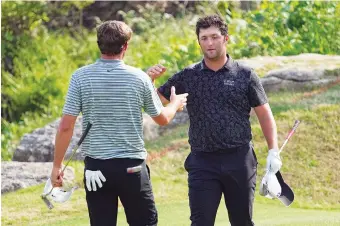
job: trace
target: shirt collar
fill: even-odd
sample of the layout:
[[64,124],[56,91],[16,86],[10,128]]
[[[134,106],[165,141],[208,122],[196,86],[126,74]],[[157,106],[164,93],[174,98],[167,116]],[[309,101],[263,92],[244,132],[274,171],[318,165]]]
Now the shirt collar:
[[[227,55],[226,55],[228,59],[226,63],[225,63],[223,67],[229,70],[231,70],[233,66],[234,62],[234,61],[230,56],[228,53]],[[204,59],[203,59],[200,64],[200,70],[206,70],[204,69],[210,70],[211,70],[211,69],[207,67],[204,61]]]
[[106,59],[100,58],[96,61],[102,63],[119,63],[124,64],[123,60],[113,59]]

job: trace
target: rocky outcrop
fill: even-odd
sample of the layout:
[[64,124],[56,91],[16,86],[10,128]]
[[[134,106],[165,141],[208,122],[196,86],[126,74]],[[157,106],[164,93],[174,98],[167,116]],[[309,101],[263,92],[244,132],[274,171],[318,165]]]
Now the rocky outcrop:
[[[44,163],[22,162],[1,162],[1,194],[13,191],[35,185],[41,184],[46,182],[50,175],[52,167],[52,163]],[[67,167],[64,173],[64,177],[65,183],[71,183],[74,179],[74,171],[72,167]]]
[[300,90],[306,88],[310,88],[324,86],[335,81],[340,80],[340,69],[330,70],[325,68],[321,69],[296,68],[288,68],[286,69],[279,69],[270,71],[261,81],[264,87],[267,92],[273,91],[284,90]]
[[[28,162],[49,162],[53,161],[54,148],[55,142],[55,137],[60,120],[59,119],[41,128],[39,128],[28,134],[25,134],[22,138],[19,145],[16,149],[13,156],[12,161]],[[151,140],[155,139],[165,130],[173,127],[179,124],[183,124],[188,120],[188,116],[186,110],[177,114],[170,124],[165,127],[161,127],[154,122],[151,117],[146,114],[143,114],[143,135],[145,140]],[[82,117],[78,117],[76,122],[73,137],[72,135],[71,143],[67,149],[65,159],[69,158],[72,152],[72,148],[76,145],[82,133]],[[78,160],[83,160],[84,158],[81,152],[81,145],[73,158],[73,159]]]
[[[49,162],[53,161],[53,157],[55,141],[55,137],[60,120],[60,118],[42,128],[38,128],[31,133],[24,135],[15,151],[12,159],[13,161],[28,162]],[[82,120],[82,117],[78,117],[75,126],[74,132],[72,137],[71,142],[66,152],[66,159],[71,155],[72,149],[78,141],[82,133],[82,128],[81,124]],[[74,157],[74,159],[82,159],[81,152],[80,153],[81,147],[80,147]]]
[[336,56],[315,54],[301,54],[296,56],[259,57],[238,60],[239,62],[252,68],[262,77],[261,80],[265,90],[268,92],[282,90],[298,90],[315,87],[319,87],[340,80],[340,56]]

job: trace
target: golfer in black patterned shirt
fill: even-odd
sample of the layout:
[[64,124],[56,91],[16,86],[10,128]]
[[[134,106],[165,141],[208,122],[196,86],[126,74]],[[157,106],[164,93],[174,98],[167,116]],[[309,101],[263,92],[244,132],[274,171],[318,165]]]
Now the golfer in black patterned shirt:
[[[252,143],[251,125],[249,120],[251,108],[253,108],[258,118],[268,145],[269,152],[267,160],[267,168],[277,172],[282,164],[278,151],[277,133],[276,124],[259,78],[253,70],[236,62],[227,54],[226,45],[229,38],[227,25],[217,14],[199,19],[196,25],[196,32],[199,44],[204,55],[203,60],[177,73],[158,89],[158,93],[164,105],[168,102],[170,95],[170,87],[175,86],[178,93],[188,93],[187,108],[190,120],[189,139],[191,151],[184,164],[188,174],[189,196],[192,226],[210,226],[214,225],[217,210],[223,193],[231,226],[247,226],[254,225],[252,218],[254,194],[256,182],[257,162]],[[154,80],[167,70],[161,65],[157,65],[150,68],[147,73]]]

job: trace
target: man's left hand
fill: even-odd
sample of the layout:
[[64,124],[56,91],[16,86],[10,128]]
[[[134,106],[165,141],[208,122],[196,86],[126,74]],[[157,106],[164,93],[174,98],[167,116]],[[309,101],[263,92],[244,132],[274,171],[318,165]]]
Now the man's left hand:
[[275,173],[279,171],[282,165],[282,162],[279,154],[279,150],[277,149],[270,149],[268,152],[266,168],[268,172],[271,172],[275,174]]

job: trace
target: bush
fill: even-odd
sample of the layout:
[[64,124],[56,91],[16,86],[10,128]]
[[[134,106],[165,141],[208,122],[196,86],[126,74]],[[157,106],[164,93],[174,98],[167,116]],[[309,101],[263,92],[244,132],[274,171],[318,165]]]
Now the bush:
[[[217,12],[229,23],[230,39],[227,48],[233,58],[250,57],[260,55],[292,55],[304,53],[340,54],[340,32],[338,28],[340,23],[340,4],[336,2],[273,2],[263,1],[256,10],[244,12],[237,8],[237,2],[198,2],[196,14],[182,12],[178,13],[175,18],[171,15],[159,11],[153,6],[147,4],[136,11],[120,12],[127,24],[134,28],[134,33],[124,61],[128,64],[145,70],[151,66],[160,63],[167,67],[167,73],[157,81],[157,86],[164,83],[172,74],[202,59],[202,55],[197,40],[195,32],[195,24],[198,17]],[[51,8],[47,2],[2,2],[2,98],[2,159],[9,159],[13,148],[23,134],[43,125],[47,122],[56,118],[60,115],[71,74],[79,67],[93,62],[99,55],[96,43],[96,34],[91,31],[80,30],[79,28],[60,28],[54,31],[49,31],[44,25],[50,20],[48,12],[54,14],[66,14],[68,9],[72,7],[81,8],[89,3],[80,4],[66,3],[59,13],[57,7]]]

